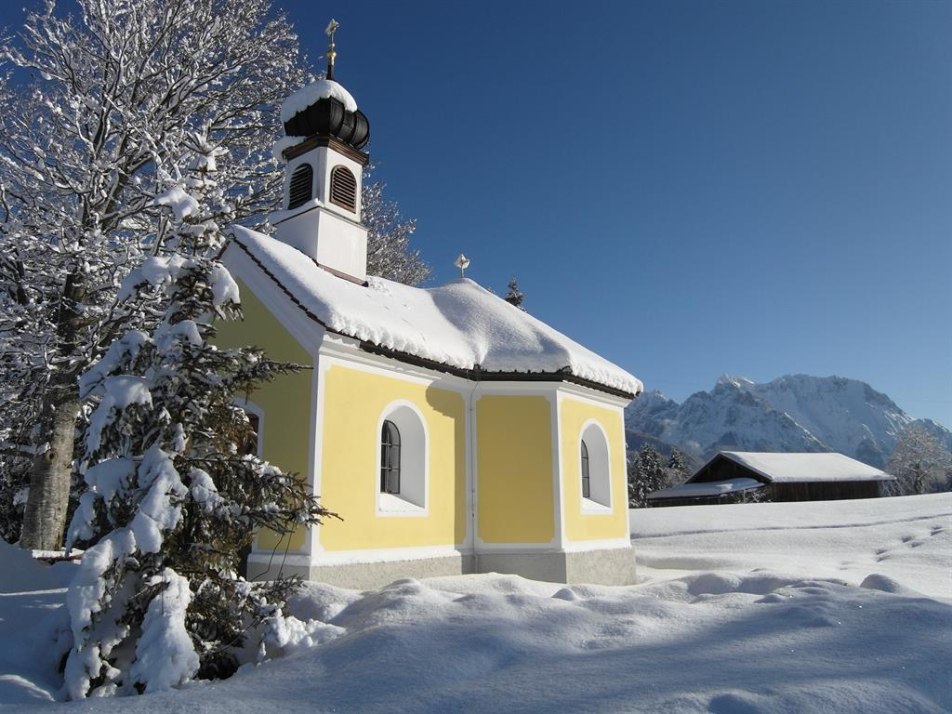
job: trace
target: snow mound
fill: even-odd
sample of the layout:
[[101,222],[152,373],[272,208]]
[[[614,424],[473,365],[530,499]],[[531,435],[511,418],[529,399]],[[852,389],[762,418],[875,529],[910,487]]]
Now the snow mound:
[[[118,700],[88,700],[82,706],[104,712],[211,711],[258,714],[262,711],[415,712],[583,711],[775,714],[818,711],[942,713],[952,710],[952,685],[946,669],[952,655],[952,603],[948,571],[952,494],[859,501],[667,508],[633,512],[635,546],[644,583],[627,587],[550,583],[497,574],[398,580],[382,588],[362,592],[309,582],[286,608],[295,617],[275,643],[283,659],[244,668],[227,681]],[[0,599],[0,711],[47,712],[56,689],[56,662],[35,665],[36,645],[54,651],[49,628],[39,631],[29,620],[36,593]],[[685,571],[656,567],[662,560],[678,561]]]
[[0,539],[0,572],[4,573],[0,579],[0,593],[15,593],[47,590],[62,587],[62,578],[58,570],[54,570],[51,566],[36,561],[29,551],[8,543]]
[[890,593],[910,596],[915,597],[921,594],[912,589],[904,586],[892,578],[883,574],[877,573],[873,573],[868,576],[860,583],[860,587]]

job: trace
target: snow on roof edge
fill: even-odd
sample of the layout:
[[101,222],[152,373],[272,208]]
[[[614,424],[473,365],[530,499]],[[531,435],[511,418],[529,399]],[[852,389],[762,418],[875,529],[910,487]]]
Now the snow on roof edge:
[[[725,450],[717,453],[702,466],[695,475],[704,469],[716,459],[722,456],[758,474],[774,483],[791,483],[837,481],[882,481],[895,480],[895,476],[838,452],[742,452]],[[820,476],[799,470],[799,469],[820,470]]]
[[746,476],[714,482],[686,483],[654,491],[647,496],[648,500],[680,497],[687,498],[693,498],[711,496],[727,495],[744,491],[764,488],[766,484]]
[[[594,358],[588,365],[590,375],[580,374],[573,368],[572,360],[576,361],[580,354],[565,353],[567,363],[551,369],[486,369],[470,355],[468,360],[454,359],[442,360],[393,345],[335,324],[333,319],[327,319],[308,307],[282,279],[269,268],[255,252],[261,245],[284,246],[281,250],[291,247],[278,240],[239,225],[232,225],[230,244],[235,243],[247,256],[298,308],[328,331],[360,342],[365,351],[383,354],[401,361],[475,380],[494,381],[563,381],[573,383],[624,398],[631,399],[641,394],[644,389],[642,382],[621,368],[578,344],[545,323],[526,313],[522,313],[521,319],[538,325],[559,337],[564,344]],[[377,277],[370,278],[385,290],[394,289],[416,291],[431,298],[457,285],[467,286],[497,300],[501,299],[470,279],[452,281],[446,285],[432,289],[416,288]],[[314,276],[326,275],[336,281],[341,279],[332,276],[309,256],[309,270],[317,270]],[[344,290],[367,290],[371,288],[351,284]]]

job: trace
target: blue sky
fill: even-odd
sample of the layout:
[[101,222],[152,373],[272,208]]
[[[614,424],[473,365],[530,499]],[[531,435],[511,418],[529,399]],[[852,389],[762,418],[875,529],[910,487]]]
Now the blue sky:
[[952,18],[952,1],[718,2],[696,0],[563,2],[337,1],[275,0],[295,24],[314,66],[322,66],[327,20],[339,19],[337,78],[352,92],[372,123],[371,160],[405,215],[419,219],[415,245],[434,268],[433,285],[454,278],[453,260],[461,251],[472,259],[467,275],[502,294],[511,275],[517,277],[529,311],[679,401],[727,373],[764,381],[789,373],[843,376],[866,380],[912,414],[952,425]]
[[952,425],[952,3],[946,2],[503,2],[283,2],[316,64],[325,48],[324,28],[330,15],[339,19],[337,77],[352,91],[373,125],[372,160],[404,212],[420,221],[415,244],[434,267],[434,283],[453,278],[453,258],[462,251],[473,260],[468,275],[500,293],[517,276],[529,311],[632,371],[650,387],[680,401],[728,372],[763,382],[787,373],[847,376],[867,381],[911,413]]

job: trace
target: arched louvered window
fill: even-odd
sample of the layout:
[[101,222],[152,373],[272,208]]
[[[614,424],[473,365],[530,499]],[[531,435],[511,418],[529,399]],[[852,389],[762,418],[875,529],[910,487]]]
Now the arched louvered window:
[[591,498],[590,470],[590,464],[588,448],[584,440],[581,443],[581,476],[582,494],[584,498]]
[[392,421],[384,420],[381,432],[380,485],[380,493],[400,494],[400,467],[401,453],[400,432]]
[[352,211],[356,211],[357,185],[356,177],[350,170],[343,166],[335,166],[331,172],[330,185],[330,201],[337,205]]
[[290,181],[288,200],[288,210],[301,206],[312,198],[313,174],[313,170],[310,164],[305,163],[298,166],[292,174]]

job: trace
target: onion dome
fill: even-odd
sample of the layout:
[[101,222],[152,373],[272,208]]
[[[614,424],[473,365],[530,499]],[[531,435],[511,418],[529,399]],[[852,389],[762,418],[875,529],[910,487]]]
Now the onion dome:
[[331,38],[327,55],[328,63],[326,79],[319,80],[301,89],[286,100],[281,108],[281,117],[287,137],[332,136],[358,150],[368,143],[370,136],[369,120],[358,108],[352,95],[334,79],[334,67],[336,55],[334,35],[340,24],[331,20],[325,32]]
[[358,150],[368,143],[370,136],[369,122],[365,114],[359,110],[353,97],[343,86],[331,79],[322,79],[304,87],[286,100],[282,106],[281,117],[287,137],[309,137],[315,135],[332,136]]

